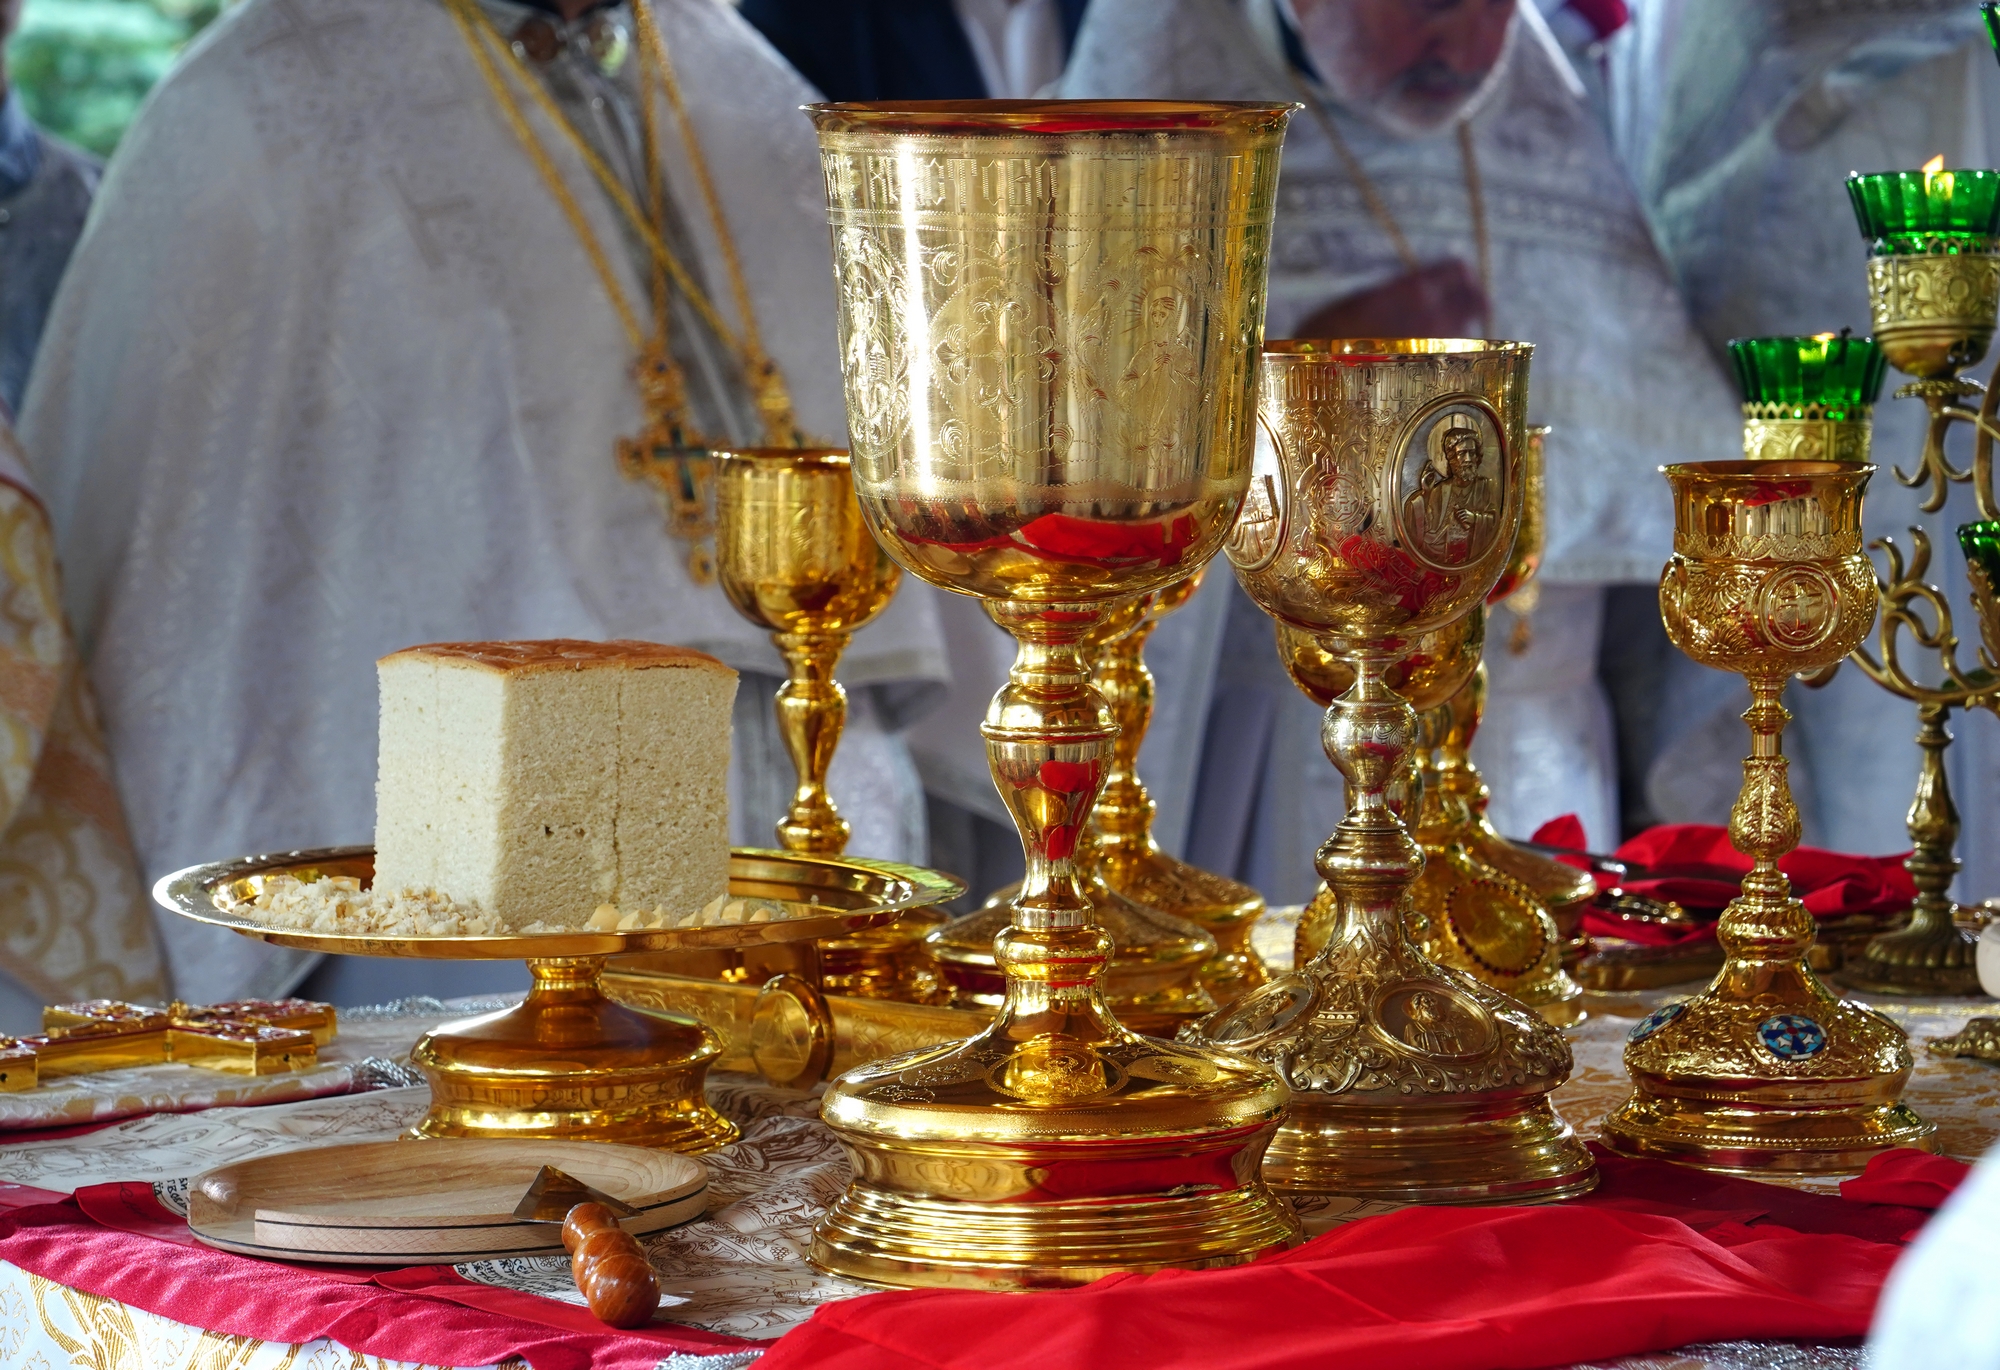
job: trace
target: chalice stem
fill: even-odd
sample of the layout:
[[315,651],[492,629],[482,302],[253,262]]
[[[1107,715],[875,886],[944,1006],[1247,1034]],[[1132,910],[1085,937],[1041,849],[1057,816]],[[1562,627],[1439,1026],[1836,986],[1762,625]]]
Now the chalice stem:
[[1951,937],[1955,904],[1947,892],[1961,865],[1954,852],[1961,822],[1949,789],[1944,757],[1953,737],[1948,729],[1949,705],[1930,703],[1919,705],[1919,729],[1916,740],[1923,754],[1917,788],[1906,821],[1913,849],[1905,864],[1918,891],[1909,928],[1912,933]]
[[1802,823],[1788,783],[1788,762],[1782,754],[1782,732],[1790,717],[1780,698],[1787,676],[1754,675],[1748,678],[1753,703],[1742,716],[1752,731],[1751,753],[1743,762],[1744,783],[1732,808],[1729,827],[1732,845],[1753,860],[1753,870],[1742,880],[1741,893],[1725,910],[1718,925],[1718,937],[1729,954],[1764,959],[1798,959],[1809,948],[1814,934],[1811,916],[1790,894],[1790,882],[1778,867],[1779,859],[1799,845]]
[[1101,833],[1107,838],[1142,837],[1149,831],[1154,806],[1136,770],[1137,756],[1150,724],[1155,700],[1155,680],[1144,660],[1144,648],[1158,621],[1148,613],[1126,634],[1109,643],[1098,657],[1093,681],[1110,705],[1119,725],[1111,766],[1094,816]]
[[1111,940],[1094,924],[1093,903],[1076,858],[1113,754],[1118,728],[1102,695],[1093,687],[1083,645],[1106,608],[1096,604],[1041,604],[1000,601],[991,604],[992,615],[1017,639],[1017,658],[981,727],[996,788],[1016,822],[1024,850],[1026,872],[1013,904],[1012,922],[994,940],[996,963],[1007,976],[1007,1008],[998,1027],[1019,1041],[1053,1034],[1101,1040],[1123,1034],[1103,1008],[1095,984],[1111,954]]
[[1416,714],[1409,704],[1386,684],[1385,673],[1395,657],[1375,643],[1347,645],[1346,652],[1355,669],[1354,685],[1329,707],[1322,729],[1323,746],[1346,782],[1350,808],[1316,858],[1316,868],[1338,901],[1340,925],[1320,954],[1324,958],[1339,943],[1362,937],[1394,942],[1399,936],[1399,900],[1423,867],[1423,853],[1388,802],[1388,787],[1405,774],[1415,738]]
[[777,826],[778,841],[785,850],[807,854],[838,855],[844,851],[851,827],[839,814],[826,789],[826,778],[846,720],[846,693],[833,674],[847,641],[847,633],[774,633],[771,638],[787,662],[789,678],[776,694],[776,711],[781,735],[798,777],[798,785],[786,815]]

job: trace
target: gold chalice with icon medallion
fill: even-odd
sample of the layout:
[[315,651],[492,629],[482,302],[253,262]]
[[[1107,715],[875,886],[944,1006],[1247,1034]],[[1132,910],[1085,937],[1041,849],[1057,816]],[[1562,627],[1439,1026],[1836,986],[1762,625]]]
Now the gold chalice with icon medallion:
[[1857,1171],[1876,1151],[1899,1146],[1931,1147],[1934,1129],[1899,1100],[1913,1063],[1905,1032],[1882,1015],[1830,993],[1804,960],[1814,938],[1814,923],[1777,864],[1800,840],[1800,819],[1789,788],[1780,736],[1790,716],[1779,699],[1788,680],[1837,663],[1863,641],[1877,614],[1877,579],[1862,544],[1862,497],[1874,466],[1847,462],[1727,461],[1665,467],[1675,498],[1675,551],[1660,581],[1662,614],[1673,643],[1701,664],[1742,674],[1750,689],[1751,750],[1730,822],[1731,843],[1755,863],[1717,926],[1726,962],[1710,986],[1692,999],[1656,1010],[1634,1029],[1624,1055],[1634,1094],[1604,1123],[1603,1141],[1627,1154],[1656,1156],[1720,1171]]
[[[766,630],[788,667],[788,678],[774,699],[780,734],[798,778],[795,795],[775,831],[782,849],[809,855],[843,854],[851,831],[827,791],[827,776],[846,721],[847,696],[833,672],[852,635],[881,615],[897,589],[902,571],[870,535],[854,493],[849,454],[834,448],[743,448],[714,452],[717,567],[722,588],[737,611]],[[930,1003],[941,997],[938,977],[921,940],[946,919],[936,910],[921,908],[886,925],[819,943],[820,985],[829,993]]]
[[1094,923],[1077,851],[1112,757],[1118,724],[1091,682],[1087,655],[1114,605],[1182,580],[1220,548],[1249,483],[1256,372],[1280,143],[1290,106],[1189,103],[984,102],[814,106],[830,207],[856,489],[873,532],[903,567],[946,589],[980,596],[1019,652],[981,727],[995,784],[1022,834],[1027,873],[993,949],[1006,989],[994,1024],[971,1039],[874,1062],[844,1074],[826,1094],[822,1115],[851,1155],[854,1180],[814,1230],[812,1261],[838,1274],[889,1284],[1027,1288],[1083,1283],[1114,1271],[1235,1264],[1298,1239],[1296,1221],[1258,1177],[1258,1165],[1285,1108],[1286,1088],[1271,1070],[1225,1052],[1137,1036],[1108,1011],[1100,986],[1112,942]]
[[1193,1036],[1275,1067],[1293,1089],[1291,1114],[1266,1155],[1265,1176],[1281,1191],[1359,1195],[1413,1202],[1524,1202],[1569,1197],[1595,1184],[1594,1162],[1548,1099],[1571,1071],[1571,1053],[1560,1032],[1520,1002],[1424,955],[1405,930],[1404,907],[1425,857],[1386,799],[1389,787],[1406,773],[1416,742],[1416,715],[1386,676],[1413,641],[1475,613],[1506,563],[1519,518],[1530,345],[1457,339],[1283,341],[1266,345],[1260,400],[1260,439],[1249,500],[1226,548],[1247,593],[1278,621],[1306,631],[1351,664],[1355,681],[1329,708],[1322,739],[1348,784],[1349,810],[1315,861],[1336,902],[1339,921],[1314,959],[1201,1024]]

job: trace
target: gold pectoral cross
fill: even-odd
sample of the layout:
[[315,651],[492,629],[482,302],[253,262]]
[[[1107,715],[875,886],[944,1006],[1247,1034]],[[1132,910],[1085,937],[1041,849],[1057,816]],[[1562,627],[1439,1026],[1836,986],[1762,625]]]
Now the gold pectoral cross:
[[663,506],[670,535],[689,544],[687,570],[696,585],[711,585],[717,578],[712,540],[715,529],[713,509],[714,467],[710,453],[715,443],[694,431],[688,415],[685,377],[664,336],[659,334],[641,352],[633,370],[645,413],[645,424],[637,436],[618,440],[617,457],[620,467],[629,477],[650,479]]

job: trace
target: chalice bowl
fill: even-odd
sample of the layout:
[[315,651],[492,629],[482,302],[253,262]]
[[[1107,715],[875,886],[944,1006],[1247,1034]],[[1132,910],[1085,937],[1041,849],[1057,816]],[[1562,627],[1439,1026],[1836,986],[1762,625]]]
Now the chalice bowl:
[[[902,570],[870,535],[855,496],[848,452],[831,448],[746,448],[717,450],[715,468],[717,569],[722,587],[737,612],[769,632],[789,671],[774,700],[779,731],[797,775],[797,789],[775,832],[782,849],[810,855],[841,855],[851,834],[827,790],[827,776],[844,728],[848,697],[833,673],[853,633],[879,617],[897,590]],[[821,985],[833,993],[928,1002],[938,997],[939,983],[921,940],[945,919],[936,911],[920,908],[884,925],[820,942]]]
[[946,589],[978,596],[1018,643],[1017,660],[982,724],[992,775],[1023,839],[1027,872],[993,952],[1006,984],[994,1024],[972,1039],[877,1061],[844,1074],[826,1095],[822,1115],[851,1155],[854,1179],[816,1228],[810,1257],[825,1270],[881,1283],[1023,1288],[1082,1283],[1113,1271],[1236,1264],[1297,1239],[1296,1222],[1259,1178],[1259,1161],[1284,1111],[1287,1090],[1273,1071],[1228,1053],[1141,1037],[1119,1024],[1099,991],[1112,942],[1094,923],[1077,851],[1112,757],[1117,727],[1086,660],[1113,605],[1181,580],[1220,548],[1250,480],[1256,374],[1279,149],[1291,106],[1175,103],[987,102],[815,106],[833,230],[843,362],[857,493],[874,534],[906,569]]
[[1506,565],[1520,515],[1530,345],[1459,339],[1281,341],[1265,347],[1258,447],[1251,491],[1227,549],[1245,591],[1279,622],[1304,631],[1352,666],[1354,683],[1329,707],[1322,738],[1348,785],[1349,810],[1315,862],[1334,899],[1338,919],[1316,957],[1200,1025],[1197,1039],[1272,1065],[1292,1088],[1292,1113],[1269,1148],[1264,1175],[1280,1191],[1367,1195],[1409,1202],[1524,1202],[1572,1196],[1595,1184],[1595,1163],[1548,1099],[1571,1071],[1571,1052],[1558,1030],[1517,1000],[1424,955],[1407,935],[1403,909],[1425,858],[1386,793],[1411,765],[1417,716],[1386,675],[1412,642],[1474,613]]
[[1862,545],[1862,494],[1875,467],[1847,462],[1727,461],[1665,467],[1675,498],[1675,550],[1661,577],[1661,608],[1669,636],[1695,662],[1744,675],[1753,701],[1744,715],[1753,741],[1729,824],[1732,844],[1755,863],[1717,927],[1726,962],[1710,986],[1688,1001],[1657,1009],[1634,1028],[1624,1054],[1634,1093],[1606,1122],[1602,1137],[1614,1149],[1722,1170],[1811,1172],[1859,1170],[1873,1152],[1892,1147],[1930,1147],[1934,1129],[1899,1100],[1913,1063],[1905,1033],[1887,1018],[1832,994],[1804,961],[1814,937],[1813,921],[1777,864],[1800,840],[1800,817],[1790,792],[1780,736],[1789,715],[1779,697],[1789,679],[1839,662],[1861,642],[1876,618],[1877,578]]

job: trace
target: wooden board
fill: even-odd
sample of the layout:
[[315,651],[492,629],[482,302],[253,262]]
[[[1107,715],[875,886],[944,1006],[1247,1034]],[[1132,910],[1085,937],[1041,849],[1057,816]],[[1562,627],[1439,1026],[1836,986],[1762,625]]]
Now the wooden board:
[[700,1217],[706,1207],[707,1174],[700,1161],[675,1153],[601,1143],[524,1140],[416,1139],[307,1148],[220,1167],[196,1177],[190,1188],[189,1227],[200,1241],[225,1250],[274,1259],[366,1264],[431,1264],[561,1252],[560,1226],[519,1221],[511,1215],[543,1165],[553,1165],[594,1188],[641,1210],[620,1224],[639,1237]]

